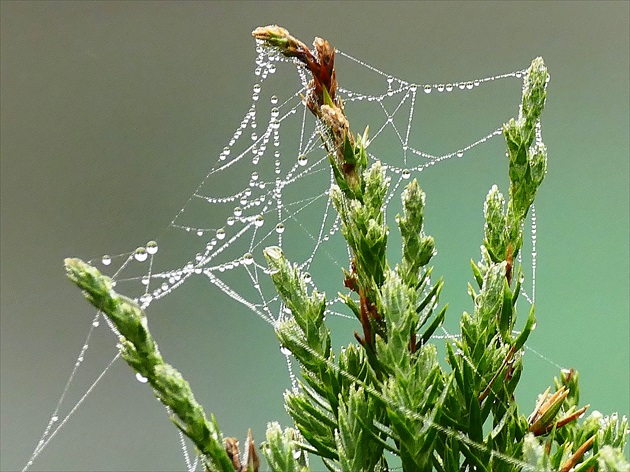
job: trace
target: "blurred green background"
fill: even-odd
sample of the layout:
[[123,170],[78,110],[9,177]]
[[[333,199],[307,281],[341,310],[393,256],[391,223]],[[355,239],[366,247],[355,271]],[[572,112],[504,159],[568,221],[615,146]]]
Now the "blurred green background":
[[[535,56],[543,56],[552,76],[543,118],[543,138],[549,150],[549,172],[537,199],[538,233],[537,328],[529,344],[551,362],[528,352],[518,401],[526,414],[561,366],[577,368],[581,372],[582,402],[604,413],[630,414],[629,251],[629,2],[16,2],[2,1],[1,6],[1,470],[20,470],[29,458],[59,398],[88,331],[93,313],[63,273],[62,259],[73,255],[87,259],[128,251],[159,235],[197,187],[245,114],[251,101],[255,48],[250,32],[257,26],[278,23],[309,44],[315,35],[329,39],[335,47],[399,78],[419,83],[436,83],[484,77],[525,68]],[[268,420],[289,424],[280,396],[289,383],[284,361],[270,326],[199,279],[150,308],[151,327],[166,358],[185,374],[206,410],[214,412],[225,434],[243,439],[249,426],[259,442]],[[140,385],[122,361],[117,362],[35,462],[33,470],[185,470],[176,431],[147,387]],[[445,274],[452,327],[463,309],[470,309],[465,283],[471,279],[468,260],[479,258],[482,199],[505,164],[499,140],[473,158],[451,161],[421,173],[420,183],[427,193],[427,231],[437,239],[436,274]],[[494,126],[511,116],[497,111],[490,86],[490,98],[483,98],[469,116],[419,114],[426,137],[418,147],[440,154],[472,141],[461,137],[467,122],[486,121]],[[115,337],[101,328],[90,343],[89,357],[68,394],[68,406],[78,399],[115,354]],[[511,91],[496,95],[503,109],[515,115],[520,91],[516,81]],[[339,81],[361,85],[361,78],[340,73]],[[353,323],[335,323],[351,336]],[[370,123],[370,116],[356,116],[358,123]],[[287,67],[277,73],[295,73]]]

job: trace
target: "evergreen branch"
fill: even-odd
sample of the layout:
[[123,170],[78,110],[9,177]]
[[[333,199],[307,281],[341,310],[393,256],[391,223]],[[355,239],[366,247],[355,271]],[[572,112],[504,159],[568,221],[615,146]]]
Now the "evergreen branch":
[[[234,463],[226,451],[220,430],[213,415],[208,421],[203,409],[196,401],[188,383],[176,369],[165,363],[149,330],[146,316],[137,304],[132,300],[115,292],[112,287],[111,279],[103,275],[95,268],[79,259],[65,259],[65,265],[68,278],[83,290],[85,298],[96,308],[109,317],[121,335],[119,347],[123,359],[152,386],[157,397],[172,412],[171,420],[195,445],[202,458],[207,471],[235,472]],[[250,469],[244,467],[243,471],[257,470],[257,466]]]
[[[360,345],[349,344],[335,359],[325,318],[326,295],[308,289],[298,265],[290,264],[278,246],[264,250],[272,281],[291,316],[282,315],[274,327],[281,346],[290,350],[302,367],[299,388],[284,393],[285,406],[297,427],[282,431],[278,423],[269,423],[262,450],[272,472],[309,472],[305,452],[317,453],[330,470],[357,471],[388,470],[385,450],[400,457],[403,472],[515,471],[629,471],[630,467],[622,452],[628,436],[628,419],[592,413],[581,425],[576,421],[589,406],[579,408],[578,372],[564,370],[555,382],[556,393],[544,392],[529,418],[519,413],[514,393],[522,372],[522,350],[535,325],[533,304],[519,335],[515,335],[517,301],[524,277],[521,267],[514,263],[522,246],[524,221],[546,172],[547,153],[540,134],[540,116],[545,104],[548,74],[541,57],[534,60],[526,74],[518,117],[503,125],[508,157],[509,190],[507,203],[496,185],[491,188],[484,203],[484,236],[481,261],[471,263],[477,290],[468,284],[473,303],[472,314],[464,312],[460,320],[461,337],[445,345],[450,372],[442,369],[431,336],[443,323],[447,306],[437,309],[444,280],[431,284],[432,268],[427,266],[435,252],[435,240],[423,232],[425,195],[414,178],[402,193],[403,214],[396,217],[402,240],[402,261],[394,266],[386,259],[388,232],[383,211],[389,183],[380,161],[368,166],[368,130],[354,136],[337,90],[334,48],[326,41],[316,37],[313,51],[280,26],[268,26],[255,29],[252,34],[260,43],[302,63],[313,76],[303,102],[317,119],[335,182],[329,193],[350,251],[350,268],[343,273],[348,294],[339,295],[361,324],[361,334],[354,333]],[[68,277],[83,290],[87,299],[109,317],[121,334],[119,349],[128,364],[151,384],[157,397],[172,411],[172,421],[194,442],[208,471],[257,472],[259,465],[250,431],[242,459],[235,438],[223,440],[213,415],[209,421],[179,372],[164,362],[148,329],[146,317],[135,302],[113,291],[111,280],[78,259],[66,259]]]

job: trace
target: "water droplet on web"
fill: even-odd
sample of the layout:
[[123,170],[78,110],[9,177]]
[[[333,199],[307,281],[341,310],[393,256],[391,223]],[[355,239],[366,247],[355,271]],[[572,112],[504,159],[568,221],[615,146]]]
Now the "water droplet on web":
[[404,169],[401,175],[403,179],[409,179],[411,175],[411,171],[410,173],[409,169]]
[[287,348],[283,346],[281,346],[280,349],[281,353],[286,356],[288,357],[292,355],[291,351]]
[[453,84],[449,84],[451,83],[447,84],[446,83],[445,90],[448,92],[452,91],[454,87]]
[[463,83],[458,83],[457,85],[460,90],[464,90],[466,88],[466,84],[462,82]]
[[424,86],[424,92],[428,94],[429,92],[430,94],[432,90],[432,86],[427,84],[427,85]]
[[298,449],[297,449],[292,452],[293,459],[294,458],[296,460],[300,458],[302,454],[302,451]]
[[58,416],[55,415],[51,417],[51,422],[53,422],[53,423],[58,421]]
[[143,247],[138,247],[135,251],[134,256],[135,260],[139,261],[140,262],[145,262],[148,257],[147,250]]
[[98,327],[100,325],[100,321],[96,320],[92,322],[92,326],[94,327]]
[[303,278],[304,282],[308,284],[309,283],[312,281],[312,277],[311,277],[310,273],[306,272],[303,274]]
[[308,159],[306,155],[304,154],[302,154],[298,156],[298,163],[300,166],[304,166],[308,163]]
[[284,232],[285,231],[285,227],[283,223],[278,223],[275,228],[276,232],[280,234]]
[[138,373],[135,374],[137,380],[141,383],[147,383],[148,381],[148,379],[140,374]]
[[226,221],[227,225],[232,226],[234,225],[236,220],[235,219],[235,218],[231,216],[229,217],[228,217]]
[[102,258],[102,264],[106,266],[110,265],[111,263],[111,256],[107,255],[104,255]]
[[276,107],[275,107],[271,109],[271,115],[273,118],[277,118],[279,114],[279,109]]
[[260,227],[263,226],[264,222],[264,218],[263,215],[259,215],[255,217],[254,223],[256,227]]
[[471,90],[474,86],[473,82],[467,82],[465,86],[466,86],[466,89]]
[[416,84],[412,84],[410,87],[410,89],[412,92],[416,92],[417,88],[417,85]]
[[274,74],[276,71],[276,66],[273,64],[269,64],[268,69],[269,73]]
[[464,153],[462,150],[458,150],[460,151],[457,151],[456,156],[459,158],[463,157]]
[[480,84],[480,80],[476,80],[473,82],[474,86],[479,86]]
[[225,229],[221,228],[216,231],[216,235],[217,239],[221,240],[225,239],[226,236]]
[[257,181],[259,178],[259,174],[257,172],[253,172],[251,175],[251,180],[253,181]]
[[443,84],[438,84],[437,87],[436,86],[438,92],[443,92],[445,89],[445,85]]
[[257,94],[260,93],[261,89],[261,88],[260,84],[255,84],[253,87],[253,92]]
[[272,95],[270,99],[271,104],[275,104],[274,105],[278,103],[278,97],[276,95]]
[[239,217],[242,215],[242,208],[238,207],[235,207],[233,211],[234,216]]
[[146,248],[147,252],[152,255],[157,253],[158,251],[158,246],[157,242],[152,240],[147,243]]
[[197,229],[196,235],[201,237],[202,235],[203,237],[204,231],[200,229],[198,231]]
[[150,280],[149,276],[143,276],[141,280],[141,283],[144,285],[149,285],[150,281]]
[[253,132],[251,135],[251,139],[252,141],[256,141],[258,138],[257,133]]

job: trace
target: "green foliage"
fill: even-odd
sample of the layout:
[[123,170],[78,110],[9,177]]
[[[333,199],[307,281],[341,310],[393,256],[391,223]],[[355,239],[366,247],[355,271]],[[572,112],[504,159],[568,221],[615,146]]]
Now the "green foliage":
[[[524,220],[546,173],[547,155],[539,130],[549,76],[541,57],[534,60],[526,74],[519,116],[504,125],[510,182],[507,201],[496,186],[491,187],[484,205],[485,228],[481,259],[471,263],[474,285],[469,285],[473,312],[460,315],[460,336],[446,342],[448,369],[441,366],[431,336],[444,321],[447,306],[438,307],[443,280],[432,281],[429,263],[435,251],[435,242],[423,229],[425,196],[415,179],[409,183],[402,194],[403,214],[395,218],[402,238],[402,260],[393,266],[386,258],[388,234],[383,208],[389,182],[380,162],[367,165],[368,134],[352,135],[337,89],[333,48],[320,38],[315,41],[316,55],[281,27],[255,29],[254,36],[263,43],[303,62],[314,76],[304,102],[324,127],[322,136],[336,182],[329,194],[342,222],[341,230],[350,250],[350,265],[344,272],[346,292],[339,295],[359,322],[358,344],[352,343],[335,355],[325,321],[326,295],[309,291],[299,268],[287,261],[279,247],[264,249],[271,277],[285,306],[291,312],[274,327],[282,347],[289,350],[302,367],[298,388],[285,393],[285,405],[296,426],[283,431],[277,423],[269,424],[262,451],[272,472],[308,472],[306,452],[318,455],[330,470],[353,471],[389,470],[386,452],[398,456],[403,472],[433,471],[629,471],[629,465],[622,452],[627,437],[628,419],[594,413],[579,423],[587,407],[579,407],[578,372],[564,370],[555,382],[555,393],[543,392],[529,418],[519,412],[514,393],[522,372],[523,347],[536,324],[533,305],[525,321],[518,321],[517,302],[524,277],[517,256],[522,246]],[[222,439],[214,418],[208,421],[182,376],[162,359],[147,327],[146,318],[134,302],[113,292],[110,280],[76,259],[66,261],[69,277],[84,290],[89,301],[110,317],[122,335],[120,347],[123,358],[152,385],[159,399],[173,410],[175,424],[195,443],[208,470],[235,471],[258,470],[258,462],[252,445],[241,466],[235,442]]]

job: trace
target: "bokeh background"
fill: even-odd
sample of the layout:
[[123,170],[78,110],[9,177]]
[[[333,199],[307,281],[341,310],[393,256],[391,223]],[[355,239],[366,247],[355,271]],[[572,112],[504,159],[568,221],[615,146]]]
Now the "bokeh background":
[[[535,56],[543,55],[552,77],[542,133],[549,150],[549,172],[537,199],[538,231],[537,328],[529,343],[551,363],[530,353],[518,397],[523,411],[530,412],[537,394],[549,386],[560,365],[580,370],[582,401],[603,412],[630,413],[629,308],[629,2],[49,2],[1,2],[1,470],[20,470],[27,462],[63,390],[94,314],[63,273],[62,259],[74,255],[87,259],[131,250],[160,234],[198,185],[236,128],[251,102],[255,53],[250,31],[257,26],[278,23],[308,43],[317,35],[329,39],[336,47],[394,76],[420,83],[445,82],[489,76],[526,67]],[[225,435],[244,437],[249,426],[261,441],[267,420],[290,424],[282,405],[282,391],[289,386],[285,363],[269,325],[200,280],[150,308],[151,326],[167,359],[183,371],[206,409],[215,413]],[[140,385],[123,362],[119,360],[36,461],[31,470],[184,470],[177,433],[147,387]],[[420,183],[427,192],[427,230],[437,238],[436,273],[445,274],[447,286],[443,299],[451,302],[450,319],[470,307],[465,288],[470,278],[468,260],[479,257],[482,200],[503,163],[500,151],[483,159],[461,159],[423,172]],[[102,328],[91,344],[90,357],[68,396],[76,401],[116,353],[114,336]],[[444,123],[430,139],[447,146],[454,134],[446,116],[434,118]],[[508,117],[495,114],[484,98],[475,113],[495,124]],[[518,86],[508,95],[496,98],[517,110]],[[460,234],[459,227],[477,228],[473,234]],[[361,78],[340,75],[339,79],[361,83]],[[349,336],[355,327],[345,323]]]

